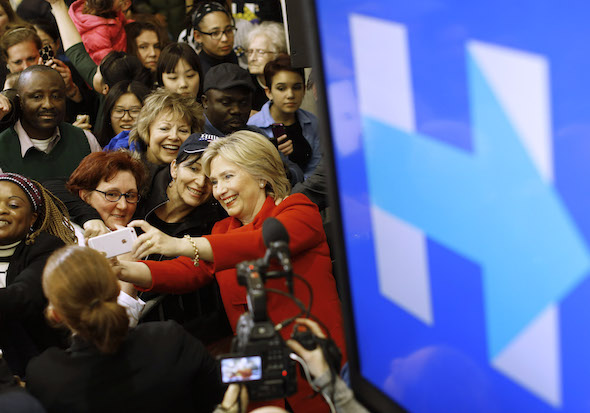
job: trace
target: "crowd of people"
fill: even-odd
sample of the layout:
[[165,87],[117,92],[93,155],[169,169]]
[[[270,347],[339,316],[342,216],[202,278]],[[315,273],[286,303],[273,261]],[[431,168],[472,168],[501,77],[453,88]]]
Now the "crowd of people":
[[[311,378],[298,373],[296,394],[250,407],[271,405],[291,412],[364,411],[337,376],[346,361],[343,318],[321,212],[327,205],[318,118],[301,108],[307,85],[303,68],[292,67],[279,2],[267,2],[250,22],[233,14],[231,1],[22,0],[15,12],[14,3],[0,0],[0,411],[92,412],[93,411],[245,411],[248,399],[242,386],[223,387],[215,357],[230,352],[240,318],[248,310],[247,290],[237,282],[236,264],[266,255],[262,226],[267,218],[278,219],[290,236],[288,244],[295,276],[290,286],[282,279],[268,279],[267,316],[293,351],[306,361]],[[135,228],[137,236],[129,252],[110,259],[88,246],[88,240],[123,228]],[[319,348],[311,352],[290,338],[295,325],[303,325],[324,341],[334,343],[344,356],[334,361]],[[267,3],[276,3],[275,22]]]

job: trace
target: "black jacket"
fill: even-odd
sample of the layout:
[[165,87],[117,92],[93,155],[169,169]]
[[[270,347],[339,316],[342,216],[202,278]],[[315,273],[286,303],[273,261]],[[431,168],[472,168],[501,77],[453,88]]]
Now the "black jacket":
[[44,316],[44,312],[47,302],[42,289],[42,274],[46,261],[53,252],[64,245],[63,241],[52,235],[42,232],[32,245],[26,245],[24,241],[19,244],[10,260],[6,281],[6,288],[0,289],[0,346],[7,362],[14,374],[23,375],[26,365],[31,358],[53,345],[65,345],[65,334],[54,329],[48,325]]
[[[184,219],[177,227],[173,233],[167,233],[167,235],[178,237],[188,234],[192,236],[200,236],[210,234],[214,224],[218,221],[228,216],[217,201],[212,198],[209,201],[197,207],[188,215]],[[168,167],[160,170],[154,175],[150,192],[144,197],[144,201],[139,204],[134,217],[136,219],[142,219],[154,225],[155,210],[169,202],[166,191],[171,179],[170,173]],[[148,259],[157,260],[161,260],[165,257],[151,257]]]
[[114,354],[103,354],[91,344],[75,337],[73,344],[67,351],[52,348],[30,362],[27,372],[27,390],[40,401],[49,412],[89,413],[94,412],[211,412],[215,404],[221,400],[222,393],[217,366],[202,344],[183,330],[177,323],[170,321],[143,324],[130,331],[120,349]]
[[[210,343],[232,334],[222,302],[217,283],[212,283],[196,291],[182,295],[162,294],[150,292],[140,293],[139,297],[145,301],[154,300],[159,300],[158,304],[144,311],[139,322],[152,321],[162,321],[172,319],[183,325],[190,332],[206,344]],[[197,207],[170,231],[165,231],[169,236],[180,237],[187,234],[195,237],[210,234],[213,226],[216,222],[228,216],[216,200],[212,199]],[[166,191],[171,178],[168,167],[157,172],[153,178],[151,190],[142,203],[138,207],[135,214],[135,219],[142,219],[157,227],[155,210],[169,202]],[[160,261],[176,257],[166,257],[160,254],[153,254],[146,259]]]

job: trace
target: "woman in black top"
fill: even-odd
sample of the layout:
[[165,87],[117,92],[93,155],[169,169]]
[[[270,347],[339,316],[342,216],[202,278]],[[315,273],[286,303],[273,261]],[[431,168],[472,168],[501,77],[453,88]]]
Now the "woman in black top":
[[126,310],[118,304],[119,285],[107,259],[99,252],[86,247],[70,246],[61,249],[50,257],[43,273],[43,289],[49,301],[47,313],[49,318],[56,322],[65,324],[72,334],[72,346],[66,351],[53,348],[31,361],[27,370],[27,388],[44,406],[48,412],[127,412],[131,411],[154,412],[170,411],[179,412],[210,412],[222,395],[216,364],[200,342],[185,332],[180,326],[173,322],[143,324],[129,331]]

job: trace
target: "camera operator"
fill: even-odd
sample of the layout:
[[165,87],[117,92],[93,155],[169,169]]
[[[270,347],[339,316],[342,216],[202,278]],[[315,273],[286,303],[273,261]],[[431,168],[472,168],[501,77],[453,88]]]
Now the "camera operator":
[[[303,359],[309,372],[313,378],[312,386],[319,390],[324,396],[330,398],[337,413],[370,413],[355,399],[353,391],[345,383],[330,367],[324,354],[323,346],[318,345],[314,350],[306,350],[297,340],[289,339],[286,344]],[[237,384],[233,384],[228,387],[222,402],[213,413],[245,413],[248,405],[248,395],[245,387]],[[310,319],[298,318],[295,323],[305,326],[311,331],[318,341],[327,340],[318,323]],[[250,413],[271,413],[286,412],[285,410],[272,406],[255,409]]]
[[[337,374],[330,368],[323,351],[322,347],[318,345],[314,350],[307,350],[298,342],[292,339],[287,341],[287,345],[305,361],[311,375],[314,379],[312,385],[319,389],[321,393],[331,398],[338,413],[369,413],[355,398],[353,392]],[[296,323],[307,326],[313,334],[321,339],[326,339],[320,327],[315,321],[309,319],[297,318]]]

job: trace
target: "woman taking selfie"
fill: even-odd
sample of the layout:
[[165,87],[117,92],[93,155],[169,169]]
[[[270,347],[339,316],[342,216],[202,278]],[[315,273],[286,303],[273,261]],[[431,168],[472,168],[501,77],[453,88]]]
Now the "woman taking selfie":
[[152,412],[211,412],[222,395],[216,364],[200,342],[188,334],[177,324],[171,321],[147,323],[130,330],[125,309],[118,304],[119,284],[107,260],[101,253],[86,247],[70,246],[61,249],[51,256],[43,272],[43,290],[49,301],[47,315],[52,321],[66,326],[72,334],[72,345],[67,351],[53,348],[31,361],[27,370],[27,388],[44,406],[48,412],[129,412],[133,411]]
[[[144,166],[127,151],[119,151],[94,153],[86,157],[72,174],[67,184],[69,191],[77,197],[66,202],[75,220],[86,229],[85,236],[92,237],[128,224],[132,218],[143,219],[169,235],[181,237],[185,235],[198,236],[210,233],[214,223],[227,216],[211,195],[211,184],[203,172],[200,159],[208,143],[195,136],[190,138],[182,145],[178,155],[168,168],[163,168],[156,173],[148,190],[143,191],[147,179]],[[173,319],[183,324],[197,337],[208,343],[225,336],[230,332],[224,312],[217,298],[219,294],[216,286],[212,284],[201,291],[183,295],[158,296],[158,305],[141,316],[142,320],[162,320]],[[157,295],[147,293],[139,296],[144,301],[155,300]],[[148,259],[158,260],[167,259],[160,254],[155,254]],[[125,292],[135,298],[134,292],[126,288]],[[145,196],[139,197],[141,192],[145,192]]]
[[11,173],[2,173],[0,180],[0,348],[13,373],[23,376],[29,359],[49,347],[64,344],[63,337],[57,332],[49,328],[44,319],[43,312],[46,302],[41,286],[41,273],[47,259],[52,252],[66,244],[76,243],[73,229],[70,225],[65,207],[40,185],[23,176]]
[[[309,283],[315,297],[310,311],[323,322],[338,345],[344,348],[340,304],[331,270],[331,261],[321,219],[316,206],[301,194],[287,196],[290,188],[282,161],[275,147],[262,135],[247,131],[238,131],[224,138],[211,142],[202,159],[204,170],[211,180],[214,196],[230,216],[214,225],[211,235],[197,238],[174,238],[157,231],[144,221],[132,222],[131,226],[141,227],[147,232],[140,236],[134,246],[134,255],[139,257],[158,252],[171,257],[181,255],[182,257],[168,261],[120,262],[116,268],[120,278],[146,290],[169,292],[183,292],[192,291],[217,279],[230,325],[235,329],[238,319],[246,310],[246,290],[237,284],[235,265],[245,260],[252,260],[264,256],[266,250],[262,237],[262,225],[266,218],[275,217],[284,225],[290,237],[289,245],[292,256],[293,270]],[[268,294],[267,307],[270,318],[276,324],[300,313],[299,307],[282,295]],[[304,380],[299,380],[300,391],[288,400],[295,411],[309,411],[318,403],[322,412],[321,401],[306,399],[312,392]],[[310,294],[303,281],[296,277],[294,281],[295,296],[306,305],[310,305]],[[288,292],[283,279],[267,280],[266,287]],[[291,327],[281,330],[282,337],[289,337]]]

